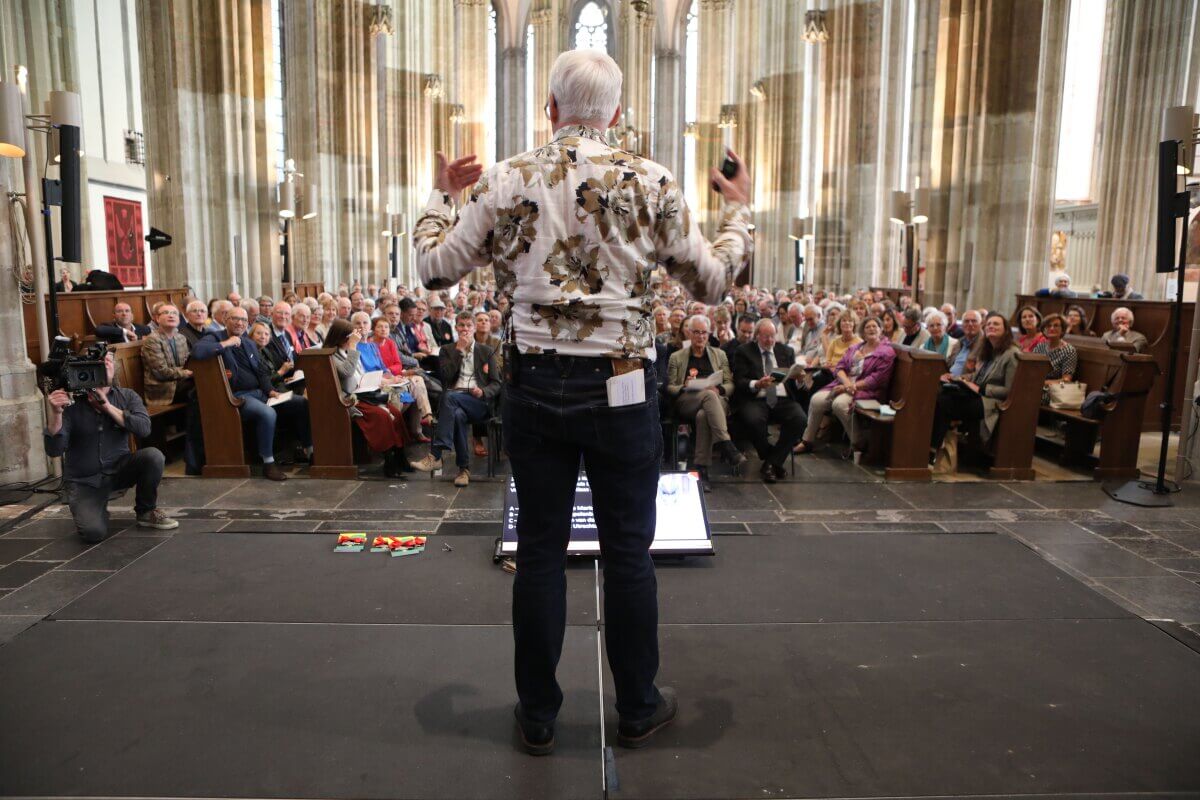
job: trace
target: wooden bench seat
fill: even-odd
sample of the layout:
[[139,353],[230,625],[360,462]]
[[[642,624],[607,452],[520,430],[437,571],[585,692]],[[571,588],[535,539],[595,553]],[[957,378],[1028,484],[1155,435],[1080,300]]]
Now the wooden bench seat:
[[[1138,462],[1142,420],[1145,414],[1145,405],[1160,371],[1152,356],[1102,347],[1077,347],[1078,363],[1075,379],[1085,384],[1088,391],[1109,391],[1116,395],[1101,419],[1089,419],[1077,410],[1041,406],[1041,412],[1066,423],[1066,437],[1062,447],[1063,463],[1080,463],[1094,467],[1093,476],[1098,480],[1137,478],[1139,473]],[[1099,458],[1093,456],[1097,435],[1100,439]]]
[[[1034,480],[1035,474],[1032,463],[1036,437],[1036,428],[1044,380],[1049,368],[1048,358],[1044,355],[1022,352],[1017,355],[1018,362],[1014,380],[1007,399],[1001,403],[999,420],[984,451],[990,457],[989,476],[999,480]],[[973,435],[968,435],[963,442],[969,445],[976,439]]]
[[202,473],[205,478],[243,478],[251,476],[245,457],[242,424],[239,409],[244,402],[233,395],[221,356],[213,358],[201,360],[194,358],[189,359],[188,368],[192,370],[200,407],[201,421],[205,451],[205,462]]
[[897,413],[885,416],[876,410],[854,409],[858,418],[870,426],[868,451],[871,461],[884,464],[886,477],[890,480],[929,481],[931,476],[928,458],[934,411],[939,388],[939,376],[947,370],[944,358],[936,353],[895,345],[897,354],[888,395],[888,405]]
[[[108,346],[114,357],[115,376],[120,386],[133,390],[145,400],[144,366],[141,359],[142,341],[132,342]],[[151,418],[186,408],[186,404],[176,403],[165,405],[151,405],[147,402],[146,407]]]
[[355,426],[348,411],[355,405],[353,400],[343,399],[337,374],[332,360],[335,350],[331,348],[308,348],[297,355],[297,368],[304,372],[314,449],[309,472],[312,477],[353,480],[358,477],[354,445]]

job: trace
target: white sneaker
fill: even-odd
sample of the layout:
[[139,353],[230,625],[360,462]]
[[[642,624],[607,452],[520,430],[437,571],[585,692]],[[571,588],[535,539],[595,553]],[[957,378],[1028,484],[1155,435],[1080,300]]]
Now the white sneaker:
[[441,459],[436,458],[431,454],[429,454],[418,461],[412,462],[411,466],[416,469],[425,472],[433,472],[442,468],[442,463]]

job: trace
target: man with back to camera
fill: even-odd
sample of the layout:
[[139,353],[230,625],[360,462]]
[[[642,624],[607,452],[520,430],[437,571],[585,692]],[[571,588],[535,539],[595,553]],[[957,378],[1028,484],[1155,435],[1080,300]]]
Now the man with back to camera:
[[52,457],[63,456],[64,495],[79,533],[85,542],[93,544],[108,538],[108,501],[110,492],[136,486],[135,509],[138,526],[163,530],[178,528],[178,522],[157,509],[157,491],[162,477],[164,457],[157,448],[147,447],[131,453],[128,435],[143,437],[150,433],[151,423],[141,398],[131,390],[113,386],[114,358],[110,351],[104,358],[108,384],[89,391],[85,399],[74,398],[64,390],[58,389],[49,394],[49,411],[44,436],[45,452]]
[[[656,580],[649,550],[655,532],[657,487],[662,445],[657,397],[651,274],[657,260],[700,301],[717,303],[750,251],[750,178],[739,158],[728,153],[739,169],[731,181],[712,169],[712,177],[727,201],[717,240],[706,243],[675,179],[660,165],[607,145],[603,133],[620,119],[621,71],[607,54],[579,49],[560,55],[552,68],[547,112],[555,134],[548,145],[496,165],[484,174],[471,155],[450,163],[439,153],[433,193],[413,234],[419,273],[427,289],[444,289],[479,266],[493,265],[499,294],[512,301],[505,332],[506,356],[505,444],[515,479],[519,505],[517,566],[513,602],[518,728],[525,752],[541,756],[554,750],[554,725],[563,697],[555,676],[565,629],[565,562],[577,476],[581,459],[590,482],[605,574],[606,647],[617,694],[618,745],[639,748],[676,715],[674,691],[655,687],[658,664]],[[613,407],[607,403],[606,380],[641,369],[646,401]],[[468,203],[456,210],[458,194],[474,184]]]

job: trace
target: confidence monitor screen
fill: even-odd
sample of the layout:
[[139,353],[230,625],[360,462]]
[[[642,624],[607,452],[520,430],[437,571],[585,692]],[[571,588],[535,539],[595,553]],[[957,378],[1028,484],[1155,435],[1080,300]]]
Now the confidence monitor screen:
[[[655,538],[650,550],[653,555],[712,555],[714,551],[705,510],[703,494],[696,475],[685,472],[660,473],[657,500],[657,524]],[[598,535],[593,514],[593,497],[586,475],[581,473],[578,478],[574,506],[571,538],[568,549],[569,555],[599,555]],[[506,555],[515,554],[517,547],[517,531],[516,527],[518,504],[514,480],[510,478],[505,497],[504,526],[500,552]]]

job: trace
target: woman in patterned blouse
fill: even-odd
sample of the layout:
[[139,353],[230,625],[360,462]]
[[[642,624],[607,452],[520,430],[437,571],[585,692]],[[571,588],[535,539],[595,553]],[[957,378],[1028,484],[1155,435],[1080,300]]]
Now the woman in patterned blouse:
[[1044,383],[1048,384],[1061,381],[1070,382],[1074,380],[1078,358],[1076,348],[1062,340],[1065,326],[1063,317],[1058,314],[1049,314],[1041,322],[1041,331],[1046,340],[1035,347],[1032,352],[1045,355],[1049,358],[1050,370]]

